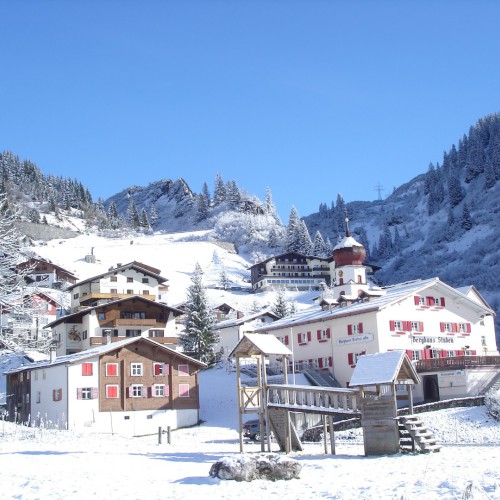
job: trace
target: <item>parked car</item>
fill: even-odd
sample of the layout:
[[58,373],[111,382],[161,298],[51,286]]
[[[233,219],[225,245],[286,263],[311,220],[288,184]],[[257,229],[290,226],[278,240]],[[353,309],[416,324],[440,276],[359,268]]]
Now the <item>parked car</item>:
[[[250,420],[243,424],[244,437],[250,439],[254,441],[261,441],[260,422],[259,418],[254,420]],[[264,424],[264,433],[266,432],[266,428]],[[265,434],[264,438],[267,436]]]

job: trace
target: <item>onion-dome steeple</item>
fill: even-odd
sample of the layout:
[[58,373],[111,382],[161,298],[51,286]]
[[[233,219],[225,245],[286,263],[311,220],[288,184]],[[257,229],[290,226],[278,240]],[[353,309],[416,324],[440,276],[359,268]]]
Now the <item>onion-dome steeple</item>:
[[351,265],[362,265],[366,257],[366,251],[364,247],[351,236],[349,228],[349,220],[346,216],[345,223],[345,235],[333,249],[332,257],[335,262],[336,267]]

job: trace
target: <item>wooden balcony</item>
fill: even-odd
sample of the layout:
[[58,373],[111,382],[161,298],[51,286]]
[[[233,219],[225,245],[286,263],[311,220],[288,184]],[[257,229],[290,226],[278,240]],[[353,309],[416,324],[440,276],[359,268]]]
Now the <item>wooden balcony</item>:
[[500,368],[500,356],[496,355],[488,356],[471,356],[468,355],[464,356],[430,359],[416,361],[414,365],[418,373],[433,371],[452,370],[458,370],[489,366],[495,366]]
[[139,293],[130,294],[116,293],[92,293],[85,295],[81,296],[79,300],[80,304],[83,304],[94,301],[105,300],[111,301],[118,300],[135,296],[140,296],[140,297],[154,301],[156,300],[156,295],[143,294]]
[[146,318],[140,319],[130,319],[118,318],[108,321],[101,321],[99,326],[102,328],[132,327],[143,327],[163,329],[167,327],[165,322],[160,322],[153,318],[151,319]]
[[[174,346],[178,344],[178,337],[144,337],[163,345],[172,345]],[[90,337],[90,346],[98,345],[102,345],[106,344],[106,337]],[[111,343],[124,340],[127,337],[123,336],[118,337],[111,337]]]

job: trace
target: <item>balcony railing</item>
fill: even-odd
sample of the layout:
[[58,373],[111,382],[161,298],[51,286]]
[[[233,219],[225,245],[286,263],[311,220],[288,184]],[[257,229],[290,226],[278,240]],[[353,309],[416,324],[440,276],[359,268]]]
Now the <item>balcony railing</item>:
[[445,358],[428,359],[416,361],[414,366],[418,372],[423,372],[440,370],[461,369],[472,368],[486,366],[495,366],[500,367],[500,356],[496,355],[488,356],[470,356],[461,356]]
[[86,295],[82,295],[79,300],[80,304],[86,303],[90,301],[101,300],[117,300],[134,296],[139,296],[153,301],[156,299],[156,295],[137,293],[128,294],[124,293],[91,293]]
[[139,326],[159,328],[166,328],[166,322],[160,322],[155,319],[149,319],[145,318],[141,319],[130,319],[118,318],[107,322],[103,321],[100,322],[100,328],[130,327],[134,327]]

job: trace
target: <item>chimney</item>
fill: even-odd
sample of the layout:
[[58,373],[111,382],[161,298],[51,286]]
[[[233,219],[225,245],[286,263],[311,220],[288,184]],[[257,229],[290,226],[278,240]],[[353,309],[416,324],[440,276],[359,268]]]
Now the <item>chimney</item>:
[[51,364],[55,362],[56,358],[56,354],[57,348],[56,346],[51,346],[49,350],[50,356],[50,362]]
[[105,342],[107,344],[111,344],[111,335],[112,333],[110,329],[106,329],[104,330]]

